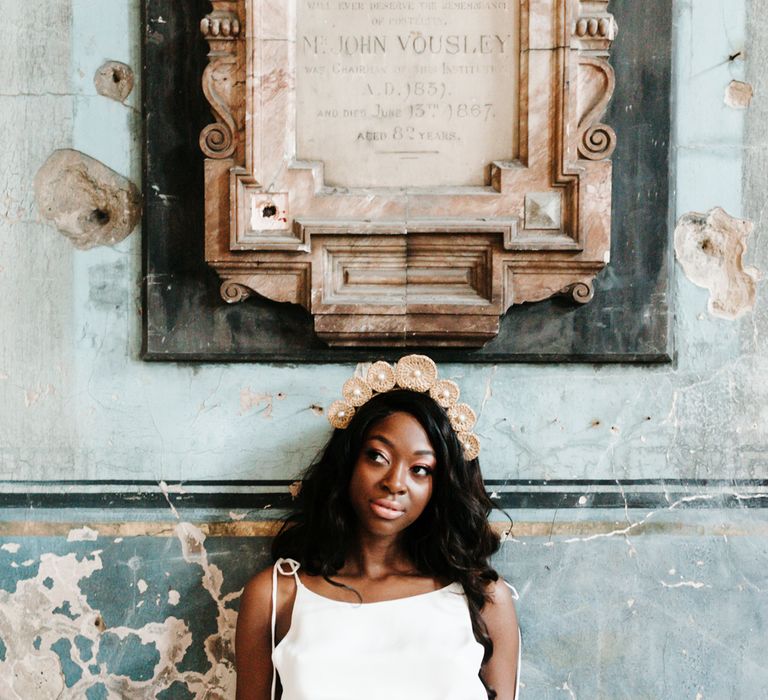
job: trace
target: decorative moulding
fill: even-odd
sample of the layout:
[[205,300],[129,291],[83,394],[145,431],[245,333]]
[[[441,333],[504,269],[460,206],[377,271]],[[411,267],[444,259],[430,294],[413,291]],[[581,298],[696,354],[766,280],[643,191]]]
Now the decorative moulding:
[[206,260],[222,278],[221,295],[226,302],[239,302],[254,294],[303,306],[313,315],[316,334],[331,346],[481,346],[498,334],[500,317],[512,305],[564,294],[580,304],[593,298],[593,278],[609,262],[611,214],[611,157],[617,135],[601,120],[614,90],[614,74],[607,57],[617,29],[606,0],[489,0],[473,4],[453,2],[392,3],[367,0],[212,0],[213,10],[200,24],[209,46],[209,61],[201,80],[215,120],[199,136],[205,162]]

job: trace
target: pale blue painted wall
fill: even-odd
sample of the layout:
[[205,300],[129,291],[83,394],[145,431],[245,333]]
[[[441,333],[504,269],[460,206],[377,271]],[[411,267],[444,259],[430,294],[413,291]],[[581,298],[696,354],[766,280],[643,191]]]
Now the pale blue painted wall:
[[[45,251],[52,273],[63,280],[53,293],[42,293],[47,311],[41,321],[38,294],[25,295],[11,319],[26,319],[26,324],[6,324],[0,368],[9,378],[0,382],[4,450],[0,473],[15,478],[59,478],[64,467],[70,477],[173,479],[247,477],[284,477],[306,462],[329,432],[324,419],[308,409],[311,404],[326,405],[336,397],[350,367],[146,364],[139,360],[140,231],[115,247],[72,253],[53,230],[36,222],[32,202],[25,193],[24,207],[38,251]],[[472,405],[484,405],[480,422],[484,467],[490,477],[749,476],[749,467],[739,460],[739,445],[763,443],[767,417],[756,407],[764,400],[764,355],[754,353],[749,336],[760,326],[753,315],[732,323],[710,317],[706,309],[707,292],[693,285],[675,268],[677,361],[668,366],[449,366],[442,371],[459,380]],[[742,194],[744,113],[725,107],[722,97],[728,80],[744,77],[744,62],[725,59],[745,46],[745,4],[736,0],[675,3],[674,150],[676,215],[721,206],[734,216],[746,215]],[[139,0],[72,0],[70,18],[62,18],[60,31],[72,33],[69,44],[48,45],[42,33],[31,32],[28,41],[56,67],[55,94],[49,101],[64,111],[53,140],[28,155],[21,175],[26,181],[54,146],[71,146],[140,181],[139,89],[122,105],[95,94],[91,76],[105,59],[122,60],[139,69]],[[0,283],[12,295],[29,286],[23,238],[8,250]],[[241,412],[242,391],[274,396],[271,414],[262,407]],[[28,343],[31,336],[44,339],[51,329],[44,321],[56,322],[59,342]],[[18,91],[23,91],[40,76],[22,71]],[[41,386],[43,395],[27,407],[24,394]],[[13,137],[23,144],[33,135],[17,128]],[[53,426],[35,430],[38,439],[29,441],[30,424]],[[33,361],[38,377],[23,369]],[[7,348],[28,345],[20,355]],[[600,419],[601,428],[590,428],[592,419]]]
[[[105,59],[123,60],[139,70],[139,0],[0,0],[0,11],[14,30],[0,47],[0,124],[5,142],[0,175],[0,479],[49,480],[68,478],[166,479],[287,478],[307,462],[328,434],[327,423],[308,407],[333,401],[352,368],[344,366],[202,365],[147,364],[140,361],[140,231],[115,247],[79,252],[40,220],[32,199],[32,176],[54,148],[76,147],[140,182],[139,90],[122,106],[95,95],[91,76]],[[506,545],[497,565],[517,586],[528,655],[524,661],[525,698],[653,698],[657,700],[758,698],[768,682],[765,666],[767,532],[765,510],[686,510],[676,507],[655,511],[515,512],[523,534]],[[442,372],[459,380],[468,403],[483,408],[479,425],[485,472],[490,478],[768,478],[768,358],[765,284],[761,284],[755,311],[734,322],[715,319],[707,313],[707,292],[692,285],[674,265],[676,361],[668,366],[517,365],[444,367]],[[674,150],[675,215],[718,207],[757,222],[746,261],[768,270],[768,240],[765,236],[768,86],[762,73],[767,51],[766,0],[679,0],[675,1]],[[179,537],[152,529],[157,514],[16,511],[0,513],[7,542],[21,547],[0,550],[0,630],[22,608],[22,619],[45,625],[33,615],[45,583],[35,581],[39,565],[59,567],[52,591],[82,592],[81,608],[130,629],[179,616],[193,627],[215,613],[215,601],[200,588],[200,561],[179,559]],[[251,568],[263,561],[262,543],[208,539],[208,555],[225,571],[225,590],[236,590]],[[758,91],[748,113],[723,106],[724,88],[732,78],[751,80]],[[59,673],[55,657],[32,650],[33,627],[16,633],[24,663]],[[103,525],[98,541],[66,543],[67,529],[55,530],[59,520],[78,526],[115,521],[116,538]],[[109,566],[79,581],[69,551],[102,558]],[[272,408],[241,409],[242,392],[272,396]],[[162,586],[181,591],[181,607],[153,600]],[[228,514],[182,512],[181,517],[203,525]],[[145,633],[157,640],[173,634],[170,626]],[[747,62],[725,60],[747,46]],[[152,600],[139,592],[137,580],[147,580]],[[145,672],[147,661],[136,658],[133,677]],[[138,537],[131,537],[131,520],[143,518]],[[219,681],[199,663],[209,686]],[[75,622],[59,634],[75,639]],[[119,686],[114,669],[99,672]]]

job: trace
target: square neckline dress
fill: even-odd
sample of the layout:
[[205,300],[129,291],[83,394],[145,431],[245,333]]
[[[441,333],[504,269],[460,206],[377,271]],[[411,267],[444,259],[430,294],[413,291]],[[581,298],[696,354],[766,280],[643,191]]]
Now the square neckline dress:
[[[460,583],[455,582],[437,590],[396,599],[366,603],[356,603],[333,600],[307,589],[298,575],[299,562],[280,558],[273,567],[271,624],[273,677],[271,699],[276,699],[276,679],[279,674],[283,690],[280,700],[487,700],[487,693],[479,675],[484,649],[474,636],[465,594]],[[296,578],[296,591],[290,628],[279,644],[275,644],[277,573]],[[518,657],[516,697],[519,698],[520,659]]]

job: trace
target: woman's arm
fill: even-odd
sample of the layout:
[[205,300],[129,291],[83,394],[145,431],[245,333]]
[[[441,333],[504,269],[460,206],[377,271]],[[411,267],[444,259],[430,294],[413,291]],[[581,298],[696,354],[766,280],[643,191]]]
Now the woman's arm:
[[519,655],[519,633],[513,598],[509,587],[500,579],[487,587],[491,598],[484,606],[481,612],[494,646],[493,654],[482,671],[483,678],[497,693],[497,700],[515,700],[518,661]]
[[271,609],[272,569],[270,568],[259,573],[247,583],[242,593],[237,623],[235,644],[237,676],[237,687],[236,700],[270,700],[273,669],[271,659],[272,644],[271,633]]

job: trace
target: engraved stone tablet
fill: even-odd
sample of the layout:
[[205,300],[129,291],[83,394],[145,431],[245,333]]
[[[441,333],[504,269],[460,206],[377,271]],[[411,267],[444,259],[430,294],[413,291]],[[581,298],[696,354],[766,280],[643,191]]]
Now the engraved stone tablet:
[[519,48],[519,9],[515,0],[298,0],[297,47],[297,158],[324,163],[326,184],[345,187],[418,187],[483,185],[489,181],[489,164],[494,160],[513,160],[517,154],[517,96]]
[[232,304],[257,293],[274,300],[299,304],[312,314],[317,338],[337,346],[481,346],[497,335],[500,317],[512,305],[566,294],[581,304],[592,298],[592,279],[609,261],[611,213],[611,155],[616,139],[612,128],[601,121],[614,89],[614,73],[607,59],[617,29],[606,0],[211,0],[214,9],[200,25],[211,49],[202,84],[216,120],[201,132],[201,147],[206,156],[206,258],[222,278],[221,295]]

